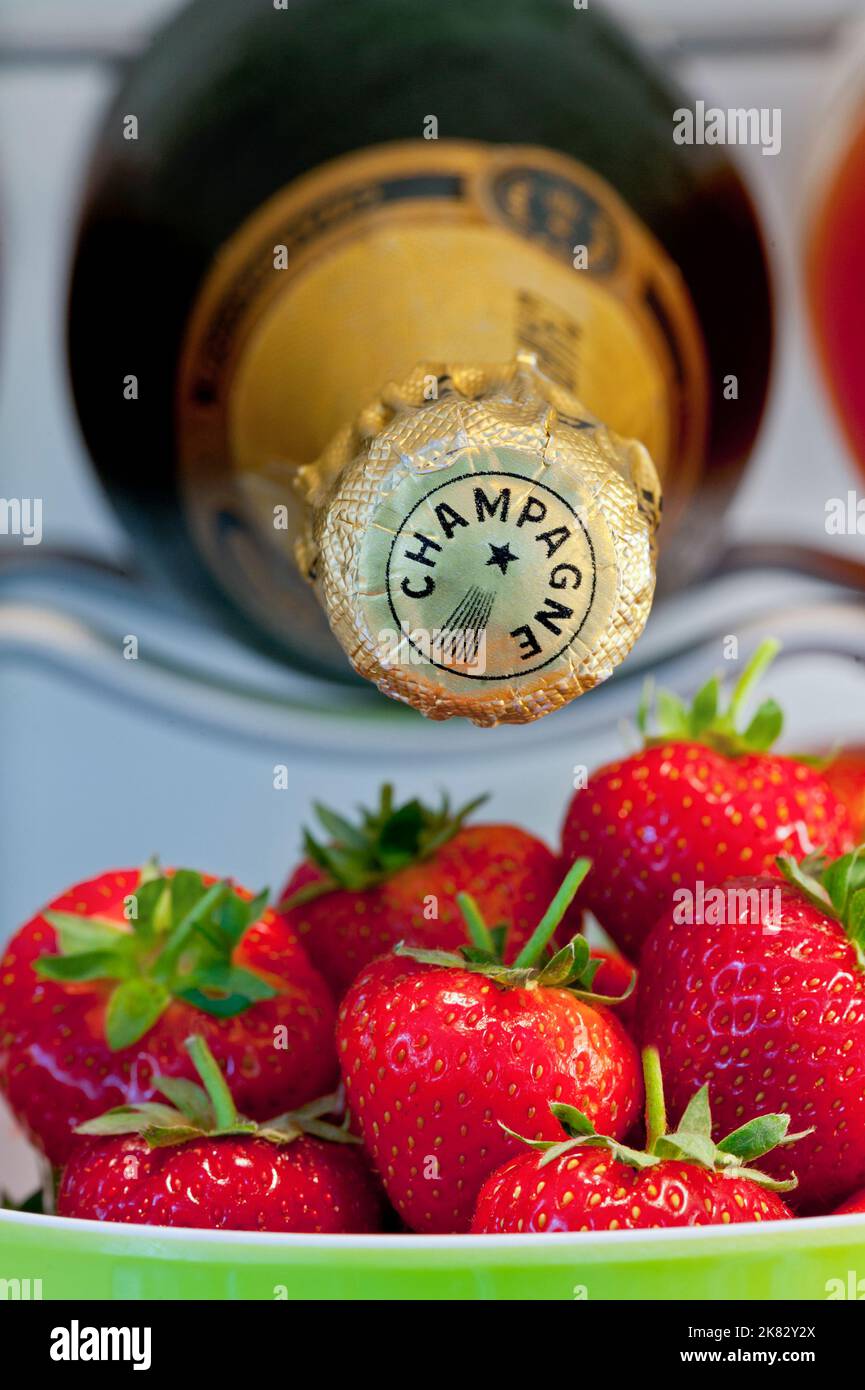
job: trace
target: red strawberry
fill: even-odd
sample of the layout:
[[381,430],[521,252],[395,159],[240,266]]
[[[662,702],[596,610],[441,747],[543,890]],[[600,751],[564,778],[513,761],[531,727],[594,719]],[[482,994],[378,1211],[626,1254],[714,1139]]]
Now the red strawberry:
[[305,839],[307,857],[294,871],[284,889],[281,908],[300,935],[311,959],[340,998],[361,968],[402,940],[433,948],[455,949],[468,938],[455,900],[459,889],[473,894],[487,920],[511,923],[505,959],[513,959],[529,935],[539,906],[551,898],[561,878],[557,859],[541,841],[512,825],[465,826],[463,822],[478,801],[451,815],[446,802],[435,812],[415,800],[394,808],[391,788],[385,786],[376,812],[364,812],[360,826],[354,826],[320,806],[316,810],[333,843],[322,846],[307,832]]
[[224,1078],[201,1035],[188,1039],[186,1046],[205,1088],[174,1078],[154,1078],[154,1086],[171,1104],[156,1102],[116,1109],[80,1127],[82,1133],[100,1136],[78,1146],[64,1171],[58,1195],[58,1215],[104,1221],[202,1228],[315,1233],[368,1232],[380,1230],[381,1204],[374,1181],[347,1130],[325,1121],[339,1097],[327,1096],[296,1114],[284,1114],[260,1127],[239,1116]]
[[162,874],[150,867],[103,874],[64,893],[17,932],[0,962],[0,1087],[18,1118],[55,1165],[64,1162],[73,1148],[75,1127],[113,1104],[143,1102],[153,1096],[153,1073],[190,1076],[193,1072],[181,1044],[193,1027],[205,1036],[231,1081],[243,1110],[257,1119],[301,1104],[332,1086],[338,1073],[332,1039],[334,1011],[330,995],[285,919],[264,908],[264,894],[253,901],[245,890],[184,870]]
[[779,1143],[790,1143],[799,1136],[787,1136],[790,1116],[768,1115],[743,1125],[717,1146],[712,1142],[708,1090],[705,1086],[693,1097],[676,1133],[667,1133],[656,1053],[648,1048],[645,1063],[647,1094],[658,1108],[647,1120],[647,1149],[638,1152],[598,1133],[584,1114],[568,1105],[549,1105],[568,1137],[563,1142],[527,1141],[544,1155],[521,1153],[491,1175],[481,1190],[471,1228],[474,1234],[636,1230],[787,1219],[793,1215],[776,1193],[795,1184],[775,1182],[747,1165]]
[[[865,1182],[865,980],[861,952],[865,914],[865,855],[859,850],[824,870],[819,880],[789,861],[780,861],[791,882],[768,878],[729,880],[707,894],[701,912],[688,913],[684,901],[659,921],[647,940],[641,961],[638,1022],[641,1039],[658,1046],[676,1111],[706,1080],[712,1083],[715,1112],[722,1127],[737,1123],[743,1114],[777,1110],[789,1114],[796,1128],[813,1127],[814,1133],[796,1149],[801,1182],[795,1203],[807,1209],[825,1209]],[[782,1177],[790,1171],[786,1158],[779,1153],[766,1160],[767,1171]]]
[[[782,727],[782,712],[772,699],[764,702],[743,733],[736,730],[741,707],[751,687],[777,650],[777,643],[766,642],[746,666],[726,711],[719,712],[719,681],[713,678],[698,694],[689,710],[672,695],[659,695],[661,735],[648,737],[641,752],[597,770],[571,801],[563,829],[563,854],[568,862],[586,853],[595,867],[578,902],[592,911],[624,952],[636,955],[646,935],[679,884],[692,888],[697,878],[711,884],[736,874],[775,872],[775,857],[784,851],[800,858],[819,848],[831,856],[845,853],[855,843],[850,816],[821,772],[801,761],[769,752]],[[645,705],[638,720],[641,732],[647,731]]]
[[337,1039],[350,1109],[397,1212],[414,1231],[467,1231],[477,1193],[488,1173],[516,1150],[517,1142],[495,1122],[499,1117],[512,1126],[528,1127],[538,1138],[555,1137],[558,1128],[545,1103],[548,1096],[579,1106],[613,1134],[623,1137],[639,1112],[641,1090],[637,1052],[620,1022],[578,986],[592,983],[587,942],[578,936],[543,966],[536,965],[588,866],[583,860],[572,869],[530,941],[511,967],[500,963],[501,932],[488,933],[472,901],[461,896],[475,946],[463,948],[462,956],[406,948],[369,966],[351,987],[340,1010]]
[[865,748],[850,748],[843,750],[831,759],[824,769],[825,778],[839,799],[848,809],[857,839],[865,839]]
[[848,1214],[865,1213],[865,1189],[858,1192],[848,1199],[837,1208],[833,1214],[840,1215]]
[[600,995],[619,998],[621,1002],[617,1009],[616,1015],[630,1032],[636,1023],[636,998],[635,987],[637,976],[633,966],[621,954],[598,947],[592,947],[590,953],[591,961],[598,961],[599,965],[593,979],[593,989]]

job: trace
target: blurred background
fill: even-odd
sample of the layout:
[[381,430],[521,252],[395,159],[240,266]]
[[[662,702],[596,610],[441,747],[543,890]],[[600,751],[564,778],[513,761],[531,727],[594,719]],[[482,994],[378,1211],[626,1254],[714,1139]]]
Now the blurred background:
[[[728,518],[729,561],[712,579],[660,605],[624,674],[573,707],[530,727],[484,731],[458,724],[431,727],[372,695],[328,686],[279,666],[149,596],[128,579],[130,545],[99,487],[79,435],[67,379],[64,320],[69,264],[91,143],[115,85],[178,0],[3,0],[0,4],[0,462],[2,495],[43,498],[43,541],[37,548],[0,535],[0,938],[58,890],[103,868],[138,863],[152,854],[277,890],[297,855],[300,828],[312,797],[343,807],[372,798],[382,776],[393,778],[401,792],[433,797],[444,783],[458,799],[489,789],[491,817],[515,819],[554,839],[577,763],[592,765],[619,751],[645,668],[686,690],[721,665],[721,637],[736,634],[745,652],[767,631],[783,637],[787,654],[773,685],[791,713],[788,741],[799,745],[863,739],[865,628],[861,597],[838,581],[857,578],[863,535],[826,536],[826,504],[863,481],[827,402],[804,306],[803,257],[809,226],[852,118],[847,93],[865,80],[865,4],[852,0],[722,0],[696,7],[687,0],[610,0],[609,4],[669,73],[710,106],[782,108],[784,144],[775,158],[748,147],[733,151],[760,211],[775,283],[778,346],[772,392],[759,444]],[[768,566],[740,570],[743,549],[773,543],[830,551],[822,579]],[[139,636],[140,660],[122,660],[122,637]],[[288,768],[288,790],[274,790],[274,768]]]

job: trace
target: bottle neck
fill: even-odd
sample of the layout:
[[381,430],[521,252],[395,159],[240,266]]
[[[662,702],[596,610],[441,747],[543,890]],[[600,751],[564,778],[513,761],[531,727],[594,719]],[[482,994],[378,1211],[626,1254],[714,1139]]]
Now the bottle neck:
[[361,415],[386,382],[402,379],[421,362],[508,362],[521,350],[534,353],[545,376],[580,399],[590,412],[616,432],[645,444],[665,482],[665,535],[700,476],[706,413],[705,365],[699,327],[683,282],[664,252],[611,188],[593,172],[563,155],[541,149],[419,140],[370,148],[313,171],[278,193],[241,226],[215,260],[190,318],[179,374],[178,433],[181,496],[194,541],[216,580],[283,641],[298,645],[322,666],[333,662],[329,637],[294,565],[294,548],[306,521],[294,486],[299,470],[319,458],[335,434]]

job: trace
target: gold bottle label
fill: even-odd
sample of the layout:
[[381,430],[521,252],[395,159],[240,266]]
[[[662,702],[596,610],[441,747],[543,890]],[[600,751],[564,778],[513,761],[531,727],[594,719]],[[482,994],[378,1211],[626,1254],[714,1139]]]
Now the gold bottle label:
[[[302,519],[291,488],[299,466],[316,460],[339,427],[354,419],[384,382],[404,379],[420,361],[508,362],[520,351],[534,353],[542,372],[618,433],[645,443],[665,481],[665,528],[669,530],[698,478],[706,420],[706,370],[699,327],[683,280],[663,250],[605,181],[569,157],[545,150],[440,140],[403,142],[369,149],[325,165],[280,191],[239,228],[215,261],[192,314],[181,365],[177,411],[182,487],[195,536],[216,577],[271,628],[295,635],[307,617],[287,566]],[[282,576],[282,594],[273,595],[273,564]]]

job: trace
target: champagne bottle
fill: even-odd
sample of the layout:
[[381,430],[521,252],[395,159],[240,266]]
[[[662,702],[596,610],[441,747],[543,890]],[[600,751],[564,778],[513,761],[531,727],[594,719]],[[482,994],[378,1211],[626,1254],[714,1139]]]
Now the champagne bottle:
[[[755,437],[766,390],[772,323],[764,255],[750,200],[722,150],[673,142],[674,112],[683,103],[597,8],[576,9],[570,0],[444,0],[429,6],[400,0],[199,0],[163,31],[123,85],[100,134],[79,237],[71,289],[69,344],[75,400],[96,468],[134,537],[156,568],[245,634],[308,670],[341,680],[353,667],[433,717],[464,714],[480,723],[536,718],[607,676],[640,632],[651,604],[660,473],[664,496],[659,579],[669,587],[687,582],[716,542],[720,516]],[[428,643],[457,634],[463,645],[439,661]],[[511,474],[477,498],[475,472]]]

